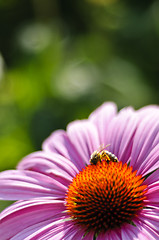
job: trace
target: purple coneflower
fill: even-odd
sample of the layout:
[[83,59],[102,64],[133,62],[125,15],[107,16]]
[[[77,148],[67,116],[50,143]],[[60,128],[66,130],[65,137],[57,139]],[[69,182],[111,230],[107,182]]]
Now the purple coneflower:
[[67,240],[159,240],[159,107],[155,106],[148,106],[136,111],[131,108],[124,108],[117,114],[115,104],[111,103],[105,103],[91,114],[87,120],[81,120],[75,121],[69,124],[66,131],[60,130],[54,132],[43,144],[43,150],[29,155],[20,162],[16,170],[10,170],[0,173],[0,200],[18,200],[13,204],[4,210],[0,215],[0,240],[25,240],[34,239]]

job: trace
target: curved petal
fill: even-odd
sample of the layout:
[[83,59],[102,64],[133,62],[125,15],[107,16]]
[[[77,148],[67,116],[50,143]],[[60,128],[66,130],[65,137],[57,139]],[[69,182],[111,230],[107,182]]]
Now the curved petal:
[[136,224],[138,231],[138,239],[141,240],[145,239],[147,240],[151,240],[149,239],[154,240],[159,239],[159,233],[158,229],[157,232],[151,224],[152,222],[149,224],[149,222],[147,219],[145,223],[146,215],[145,213],[145,215],[142,220],[142,217],[139,218],[141,219],[133,222]]
[[[159,170],[153,173],[157,176],[156,181],[148,185],[146,196],[146,199],[143,201],[147,204],[145,205],[151,207],[155,207],[155,206],[159,208]],[[158,177],[157,175],[158,173]]]
[[18,165],[18,169],[21,170],[30,170],[41,173],[45,174],[60,182],[64,185],[68,186],[68,185],[72,179],[79,171],[73,163],[61,155],[60,155],[56,153],[49,153],[40,151],[29,155],[22,160]]
[[148,185],[147,189],[146,198],[144,201],[147,207],[153,208],[154,209],[159,208],[159,168],[158,170],[152,173],[143,183]]
[[[71,221],[66,221],[63,219],[57,220],[57,219],[52,221],[47,221],[43,222],[43,225],[37,224],[32,227],[32,226],[22,231],[10,239],[13,240],[28,240],[32,239],[47,240],[61,240],[65,239],[70,240],[76,239],[77,240],[81,240],[84,233],[84,232],[77,227],[74,226]],[[44,224],[45,222],[45,226]]]
[[34,234],[34,235],[40,230],[44,227],[52,223],[52,219],[48,219],[50,220],[46,220],[41,222],[28,227],[27,227],[24,229],[20,231],[8,240],[24,240],[37,239],[34,237],[33,239],[32,235]]
[[150,240],[144,232],[142,232],[141,228],[140,230],[141,226],[137,223],[135,221],[136,226],[133,226],[129,224],[127,224],[123,227],[121,228],[121,232],[122,240],[144,240],[142,239],[146,240]]
[[80,240],[82,240],[85,233],[85,230],[81,229],[80,230],[78,229],[76,233],[77,234],[75,234],[73,239]]
[[144,180],[144,183],[149,186],[149,188],[153,187],[155,184],[159,183],[159,169],[157,169],[157,170],[151,173],[150,176],[146,177],[148,178]]
[[67,134],[65,131],[61,130],[57,130],[49,137],[45,140],[42,146],[43,150],[50,153],[51,155],[54,151],[54,153],[57,153],[68,159],[76,166],[78,170],[81,170],[85,165],[83,161],[83,160],[74,147],[74,146],[67,135]]
[[96,126],[98,130],[99,134],[100,145],[105,144],[106,142],[106,135],[109,128],[109,125],[112,120],[116,115],[117,113],[117,109],[116,105],[112,102],[106,102],[99,107],[93,112],[91,114],[89,117],[89,120],[93,122]]
[[[159,169],[159,142],[147,155],[144,160],[140,163],[138,170],[138,174],[142,174],[144,176],[156,170],[157,169]],[[151,174],[150,176],[149,180],[151,178]]]
[[71,123],[67,126],[67,133],[70,140],[74,146],[74,147],[78,153],[83,162],[83,167],[90,162],[89,161],[91,155],[95,150],[99,148],[100,145],[98,133],[96,128],[95,125],[87,120],[78,120]]
[[134,141],[132,149],[131,160],[131,164],[134,168],[135,169],[140,169],[140,165],[143,163],[143,164],[147,164],[145,160],[148,155],[155,147],[159,142],[159,119],[155,117],[153,119],[149,116],[142,121],[140,123],[138,127],[134,137]]
[[151,228],[156,231],[157,234],[159,234],[159,208],[155,208],[157,209],[143,209],[140,214],[140,217],[139,217],[142,222]]
[[[121,239],[124,240],[137,240],[137,238],[136,234],[134,234],[131,228],[122,228],[121,231]],[[147,240],[149,239],[144,239]]]
[[110,151],[118,157],[120,161],[125,162],[127,162],[130,156],[133,142],[133,140],[137,125],[137,119],[135,114],[132,108],[124,108],[126,109],[121,110],[117,116],[112,120],[109,126],[109,127],[106,138],[106,143],[104,144],[110,144],[110,146],[108,148],[109,152]]
[[123,128],[120,128],[118,136],[115,142],[119,144],[118,154],[119,160],[123,162],[123,163],[128,162],[128,161],[130,157],[133,143],[134,137],[137,127],[137,118],[135,114],[133,114],[133,115],[124,121]]
[[[21,201],[17,202],[9,207],[4,211],[0,214],[0,227],[1,225],[0,231],[1,239],[3,240],[10,239],[20,232],[25,230],[25,229],[29,227],[34,231],[37,226],[36,227],[33,225],[39,224],[39,226],[37,227],[44,225],[51,220],[51,222],[55,221],[57,219],[61,219],[65,215],[61,212],[63,212],[65,208],[64,206],[64,202],[59,200],[43,199],[42,199],[38,201],[37,200],[27,201]],[[28,233],[26,234],[30,234],[31,229],[30,229]]]
[[[69,223],[64,221],[64,219],[57,220],[57,218],[55,221],[49,222],[44,225],[40,228],[28,235],[29,236],[24,239],[27,240],[33,239],[46,240],[53,240],[60,239],[58,240],[64,239],[63,237],[65,233],[66,232],[70,230],[70,225]],[[17,236],[19,237],[23,237],[24,232],[22,232],[10,240],[17,240]],[[23,239],[24,238],[20,238],[19,240]],[[30,231],[30,228],[29,229]]]
[[157,105],[149,105],[147,106],[146,106],[136,111],[137,113],[141,120],[142,119],[143,119],[148,116],[152,116],[152,119],[157,113],[159,118],[159,106]]
[[0,199],[3,200],[26,200],[37,197],[42,197],[46,196],[54,198],[64,198],[67,187],[62,184],[54,179],[50,177],[43,174],[31,171],[23,170],[24,171],[18,170],[9,170],[1,173],[0,174]]
[[47,230],[44,234],[40,233],[40,238],[37,239],[50,240],[65,240],[63,239],[72,240],[77,239],[81,240],[84,238],[82,238],[84,233],[79,228],[74,226],[71,221],[65,221],[67,222],[63,222],[63,223],[58,229],[54,228],[46,229]]

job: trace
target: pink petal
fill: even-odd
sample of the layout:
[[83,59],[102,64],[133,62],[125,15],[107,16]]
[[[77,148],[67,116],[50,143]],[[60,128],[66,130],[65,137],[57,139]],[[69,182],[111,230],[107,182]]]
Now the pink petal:
[[122,238],[120,239],[125,240],[151,240],[148,238],[147,237],[144,232],[142,232],[141,228],[140,230],[141,226],[139,224],[133,221],[136,225],[137,226],[133,226],[129,224],[125,224],[125,226],[121,228],[121,234]]
[[77,151],[79,156],[80,156],[80,159],[82,159],[83,167],[90,162],[89,161],[91,155],[94,151],[95,150],[99,148],[100,144],[97,130],[94,124],[86,120],[78,120],[80,121],[75,121],[69,124],[67,128],[67,133],[70,140],[74,146],[74,147]]
[[63,201],[55,200],[42,199],[38,201],[34,200],[30,201],[24,201],[16,202],[16,203],[12,205],[0,214],[0,235],[3,236],[2,240],[10,239],[12,237],[29,227],[31,227],[36,224],[38,224],[51,219],[51,223],[57,219],[61,219],[60,218],[65,215],[62,213],[65,209]]
[[[139,221],[134,221],[135,225],[136,224],[138,231],[138,239],[141,240],[145,239],[147,240],[151,240],[149,239],[154,240],[159,239],[159,233],[152,228],[150,225],[149,227],[148,220],[146,224],[143,220],[143,223],[142,220],[141,216]],[[146,217],[145,215],[144,220]]]
[[153,115],[154,117],[157,113],[159,117],[159,106],[157,105],[149,105],[147,106],[146,106],[138,110],[137,109],[137,113],[140,118],[140,119],[144,119],[146,117],[151,115],[153,119]]
[[89,120],[93,122],[96,126],[98,130],[100,139],[100,145],[106,143],[106,135],[109,128],[109,125],[113,118],[116,116],[117,112],[117,108],[115,104],[111,102],[106,102],[99,107],[89,116]]
[[84,238],[82,238],[84,234],[83,230],[82,232],[79,227],[75,227],[71,222],[72,221],[63,223],[63,228],[55,234],[52,230],[44,235],[42,238],[42,239],[47,240],[45,239],[57,240],[55,239],[61,240],[65,239],[70,240],[79,240],[77,239],[81,240]]
[[109,152],[110,151],[118,157],[120,161],[126,162],[129,159],[132,147],[134,135],[135,131],[136,131],[137,121],[134,111],[130,108],[125,108],[113,119],[109,125],[109,128],[107,132],[106,139],[106,143],[104,144],[110,144],[110,146],[108,148]]
[[153,184],[155,184],[159,182],[159,169],[157,169],[157,170],[151,173],[150,176],[149,175],[145,181],[144,179],[144,183],[149,186],[150,189],[151,185],[153,188]]
[[29,236],[28,240],[31,239],[50,240],[48,239],[54,240],[59,239],[59,240],[63,239],[64,236],[67,231],[70,231],[70,224],[69,222],[65,222],[62,218],[61,220],[54,221],[48,224],[47,224],[41,228],[37,231],[33,233]]
[[[72,240],[74,239],[81,240],[84,233],[78,228],[73,225],[71,221],[56,220],[58,221],[54,221],[51,223],[47,224],[30,235],[29,234],[29,238],[24,239],[26,240],[32,239],[49,240],[64,240],[62,239]],[[23,236],[22,233],[21,236]],[[16,238],[14,239],[16,240]],[[12,240],[14,240],[13,238]]]
[[60,182],[64,185],[68,186],[68,185],[72,179],[79,171],[73,163],[61,155],[56,153],[48,153],[44,152],[40,151],[42,152],[36,152],[27,156],[19,163],[18,168],[18,169],[23,170],[30,170],[41,173],[45,174]]
[[127,228],[122,228],[121,231],[121,239],[124,240],[137,240],[137,237],[136,236],[131,229],[132,228],[125,229]]
[[132,165],[134,169],[140,169],[140,165],[144,162],[146,165],[146,161],[145,160],[148,155],[154,148],[158,143],[159,139],[159,123],[158,118],[151,119],[149,115],[147,118],[146,118],[142,121],[141,122],[138,127],[135,135],[134,140],[131,157],[131,165]]
[[117,139],[115,140],[117,145],[116,148],[118,147],[118,155],[119,160],[123,162],[123,163],[128,162],[130,157],[133,143],[134,137],[136,131],[137,125],[137,119],[135,114],[133,115],[127,119],[126,116],[123,122],[123,127],[121,128],[120,126],[119,131],[119,133]]
[[76,234],[75,234],[73,239],[78,240],[82,240],[85,233],[85,230],[79,229],[77,229]]
[[45,226],[50,225],[48,224],[52,223],[52,219],[48,219],[50,220],[43,221],[39,223],[33,225],[24,229],[23,230],[18,232],[17,234],[10,238],[10,240],[23,240],[21,239],[25,240],[36,239],[36,237],[33,238],[32,236],[34,233],[34,235]]
[[45,140],[42,147],[44,151],[49,152],[51,155],[54,151],[54,153],[57,153],[68,159],[76,166],[78,170],[81,170],[84,166],[85,165],[83,160],[80,156],[72,143],[68,137],[66,132],[62,130],[57,130],[49,137]]
[[40,173],[24,170],[26,171],[16,170],[10,170],[0,173],[0,199],[3,200],[26,200],[31,198],[48,196],[49,197],[56,198],[60,198],[64,199],[65,197],[65,193],[67,189],[67,187],[50,177]]
[[154,230],[159,233],[159,209],[157,208],[155,209],[143,209],[140,214],[140,217],[139,217],[142,222],[153,229]]
[[[159,207],[159,169],[153,173],[152,174],[151,176],[146,179],[144,183],[147,184],[148,182],[148,186],[146,195],[146,199],[144,201],[148,206],[153,207],[151,206],[155,206]],[[155,179],[155,181],[154,182],[151,180]]]
[[[147,155],[144,160],[139,166],[138,170],[138,174],[142,174],[144,176],[148,174],[149,173],[153,172],[154,170],[159,169],[159,142]],[[149,178],[150,180],[151,176],[151,174]]]

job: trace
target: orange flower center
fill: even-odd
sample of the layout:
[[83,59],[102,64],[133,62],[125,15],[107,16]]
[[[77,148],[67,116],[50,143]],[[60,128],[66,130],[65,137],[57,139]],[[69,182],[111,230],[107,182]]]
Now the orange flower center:
[[68,213],[75,223],[84,227],[88,230],[93,229],[97,234],[101,231],[105,231],[119,227],[124,223],[131,223],[134,217],[137,216],[139,210],[143,209],[146,190],[145,190],[147,186],[142,184],[144,180],[141,175],[137,176],[136,171],[132,171],[132,167],[130,167],[126,164],[122,164],[122,162],[109,162],[103,161],[97,163],[96,165],[92,164],[87,166],[74,177],[72,182],[69,186],[68,191],[66,197],[66,207]]

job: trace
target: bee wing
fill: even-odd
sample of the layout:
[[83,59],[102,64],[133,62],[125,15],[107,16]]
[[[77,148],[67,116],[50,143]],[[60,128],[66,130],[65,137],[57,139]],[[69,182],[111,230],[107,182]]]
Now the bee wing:
[[100,152],[104,150],[109,146],[110,146],[110,144],[104,145],[105,144],[101,144],[98,149],[97,151]]

